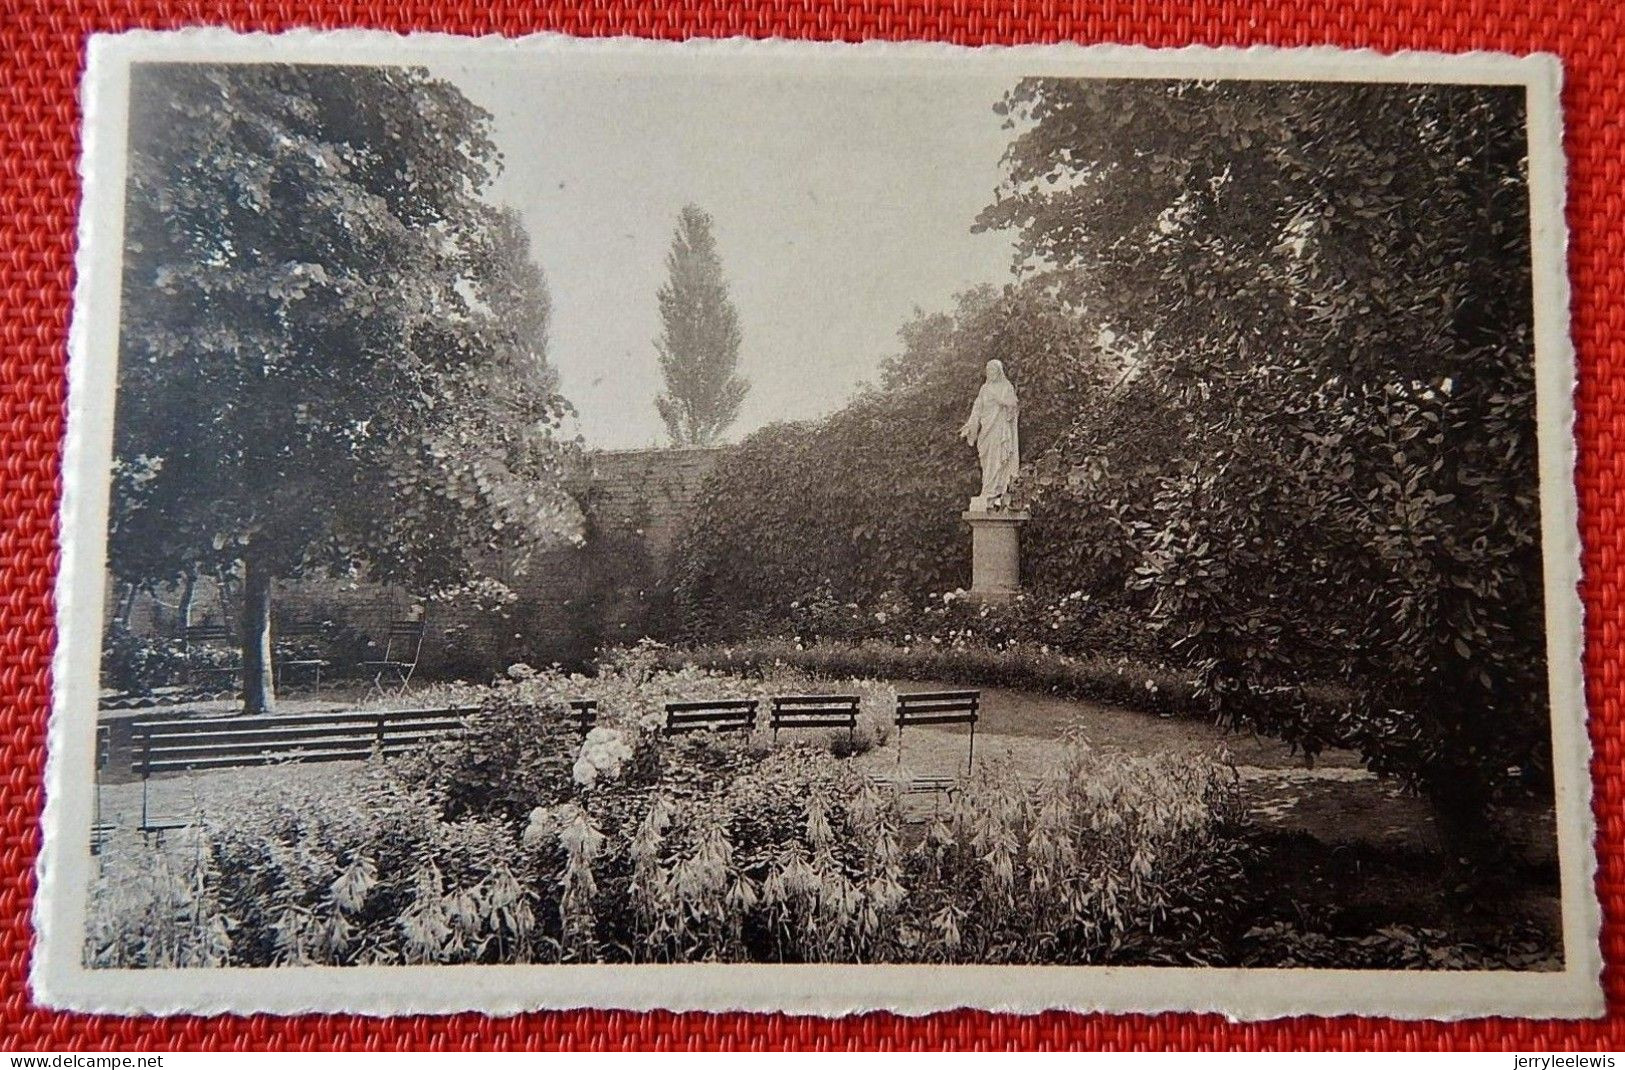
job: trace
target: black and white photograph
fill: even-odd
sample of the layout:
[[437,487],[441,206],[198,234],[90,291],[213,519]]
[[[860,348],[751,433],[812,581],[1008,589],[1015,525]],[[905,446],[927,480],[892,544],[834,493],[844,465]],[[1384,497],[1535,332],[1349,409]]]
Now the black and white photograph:
[[1583,696],[1556,65],[1540,57],[1377,56],[1372,53],[545,41],[219,32],[105,37],[91,46],[54,718],[35,992],[50,1004],[122,1012],[512,1010],[573,1006],[917,1012],[944,1007],[1578,1016],[1602,1011]]

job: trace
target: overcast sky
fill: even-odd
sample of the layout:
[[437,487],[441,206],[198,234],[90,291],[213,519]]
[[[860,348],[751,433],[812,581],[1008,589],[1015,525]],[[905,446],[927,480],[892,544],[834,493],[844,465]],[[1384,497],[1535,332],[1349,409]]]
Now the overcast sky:
[[991,109],[1009,82],[962,70],[952,77],[864,75],[846,67],[838,76],[741,72],[725,78],[665,69],[657,76],[572,64],[567,75],[540,73],[536,62],[519,67],[440,65],[435,68],[495,116],[495,137],[507,160],[492,197],[521,209],[555,302],[550,352],[588,445],[617,448],[661,444],[666,436],[652,401],[663,388],[653,343],[660,329],[655,299],[678,210],[691,200],[710,212],[743,333],[740,370],[753,384],[729,440],[776,420],[814,417],[837,409],[897,346],[897,330],[917,309],[946,310],[956,292],[980,283],[1006,280],[1012,249],[1007,234],[970,234],[973,217],[991,200],[1009,134]]

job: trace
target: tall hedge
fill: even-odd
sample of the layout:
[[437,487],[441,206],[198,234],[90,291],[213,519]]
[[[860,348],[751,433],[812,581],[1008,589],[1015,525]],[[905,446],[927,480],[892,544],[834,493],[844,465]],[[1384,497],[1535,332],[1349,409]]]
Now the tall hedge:
[[1002,291],[985,286],[963,293],[952,313],[920,314],[900,331],[901,353],[885,362],[880,379],[831,416],[815,422],[773,425],[749,436],[706,482],[693,522],[674,556],[676,603],[687,638],[711,640],[757,631],[789,616],[790,602],[815,595],[868,604],[881,592],[896,591],[910,598],[970,585],[970,535],[960,515],[978,486],[977,455],[956,436],[978,389],[986,360],[1001,358],[1020,395],[1022,444],[1032,455],[1047,449],[1070,423],[1079,407],[1107,381],[1106,358],[1091,332],[1045,288],[1023,285]]

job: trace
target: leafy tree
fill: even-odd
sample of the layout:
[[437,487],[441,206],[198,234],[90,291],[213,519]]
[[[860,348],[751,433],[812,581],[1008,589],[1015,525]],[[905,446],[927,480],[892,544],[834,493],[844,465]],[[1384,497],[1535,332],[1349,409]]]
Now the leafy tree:
[[[1493,786],[1509,764],[1545,778],[1550,727],[1545,696],[1534,405],[1529,223],[1522,91],[1493,87],[1237,82],[1212,84],[1027,79],[1004,102],[1017,133],[1007,155],[1008,181],[979,223],[1019,231],[1022,272],[1053,280],[1087,320],[1109,327],[1132,354],[1123,388],[1086,410],[1037,467],[1047,484],[1034,508],[1103,533],[1169,643],[1199,669],[1221,717],[1282,731],[1312,748],[1333,734],[1359,742],[1373,768],[1420,780],[1463,842],[1477,837]],[[1348,682],[1356,696],[1341,724],[1311,724],[1297,685],[1327,675]]]
[[479,199],[499,162],[485,115],[452,86],[411,68],[274,65],[152,65],[133,72],[111,564],[116,575],[149,583],[220,566],[241,574],[244,690],[250,713],[273,707],[269,631],[276,578],[357,570],[427,592],[470,578],[473,559],[494,545],[539,542],[568,528],[572,510],[560,488],[562,450],[552,435],[564,409],[544,360],[547,294],[519,221]]
[[693,634],[706,638],[787,619],[791,601],[821,592],[836,601],[869,603],[882,592],[893,591],[911,599],[964,586],[970,581],[969,538],[960,514],[979,485],[976,457],[955,434],[976,395],[989,357],[1000,357],[1022,397],[1022,440],[1041,451],[1068,427],[1072,414],[1105,380],[1102,355],[1077,318],[1042,285],[1000,291],[988,285],[963,293],[951,313],[920,314],[899,331],[903,350],[885,364],[878,383],[823,420],[770,426],[747,437],[707,481],[685,539],[676,553],[676,605]]
[[713,218],[692,203],[682,208],[667,261],[668,279],[657,294],[663,330],[656,344],[667,390],[655,403],[674,445],[710,446],[732,424],[750,385],[736,373],[741,336],[737,314],[729,298],[713,233]]

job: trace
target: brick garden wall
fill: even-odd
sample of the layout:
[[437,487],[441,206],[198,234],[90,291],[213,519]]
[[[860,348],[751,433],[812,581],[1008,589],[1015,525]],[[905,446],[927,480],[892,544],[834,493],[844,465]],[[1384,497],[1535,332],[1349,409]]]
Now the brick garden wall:
[[[513,663],[583,665],[600,645],[632,641],[664,629],[668,593],[664,577],[669,555],[690,517],[701,486],[728,447],[599,451],[588,455],[572,487],[589,518],[584,546],[559,548],[537,555],[522,572],[512,560],[489,561],[488,570],[517,593],[518,600],[500,609],[462,601],[427,605],[428,624],[420,671],[429,677],[484,679]],[[414,614],[423,604],[402,588],[364,582],[311,579],[280,582],[275,604],[279,621],[333,620],[353,631],[358,643],[335,654],[340,671],[367,656],[359,642],[365,637],[381,637],[390,621]],[[176,593],[139,597],[131,609],[130,627],[146,634],[178,634]],[[216,583],[200,580],[193,601],[192,622],[207,623],[235,617],[235,606],[224,606]],[[118,600],[110,593],[108,611],[114,612]]]
[[636,532],[656,558],[663,563],[692,513],[702,484],[730,447],[604,451],[589,455],[589,482],[599,495],[598,510],[606,522],[624,531]]

